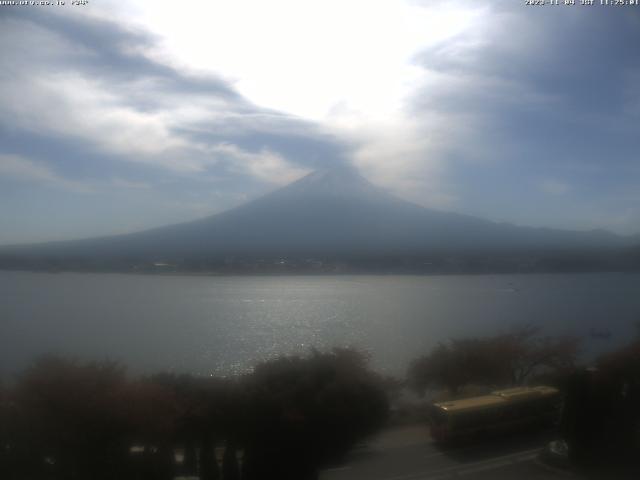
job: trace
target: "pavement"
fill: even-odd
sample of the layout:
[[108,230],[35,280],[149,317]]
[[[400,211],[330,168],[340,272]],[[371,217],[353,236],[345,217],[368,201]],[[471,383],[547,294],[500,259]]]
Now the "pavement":
[[344,463],[325,470],[320,473],[320,480],[441,480],[466,478],[500,480],[504,479],[533,480],[580,478],[576,473],[547,465],[539,459],[540,452],[553,437],[550,433],[541,433],[513,436],[491,440],[487,439],[470,444],[448,448],[444,448],[434,443],[429,434],[428,426],[422,425],[412,425],[386,429],[353,450]]

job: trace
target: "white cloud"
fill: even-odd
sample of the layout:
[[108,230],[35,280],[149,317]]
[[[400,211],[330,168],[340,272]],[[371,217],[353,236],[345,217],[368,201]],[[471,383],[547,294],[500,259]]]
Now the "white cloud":
[[[321,119],[328,132],[359,145],[353,159],[372,179],[419,202],[435,206],[450,204],[452,198],[438,174],[444,169],[436,154],[439,132],[433,131],[427,136],[416,129],[415,121],[404,113],[405,101],[425,80],[423,70],[412,62],[419,49],[435,45],[472,27],[482,15],[478,9],[445,7],[426,8],[408,3],[385,0],[373,3],[362,0],[346,3],[335,0],[303,4],[290,0],[280,0],[267,4],[257,1],[242,0],[232,4],[204,4],[175,16],[175,6],[143,1],[102,14],[91,8],[86,14],[106,18],[119,18],[123,25],[131,25],[136,21],[160,35],[162,42],[135,52],[189,71],[201,71],[236,79],[235,86],[253,102],[308,118]],[[0,92],[0,118],[12,119],[10,126],[82,140],[102,151],[130,161],[149,163],[185,173],[197,173],[219,163],[221,156],[238,162],[232,169],[271,184],[283,184],[305,172],[271,150],[245,151],[240,146],[199,137],[197,141],[175,132],[186,127],[193,132],[228,134],[248,126],[263,131],[292,131],[267,112],[243,112],[219,97],[191,92],[167,91],[156,80],[134,77],[114,83],[92,77],[72,62],[58,62],[62,69],[53,74],[48,70],[32,76],[31,65],[16,62],[18,80],[31,94],[26,98],[18,98],[7,90]],[[46,32],[34,32],[34,39],[47,37],[48,45],[65,45],[64,40]],[[91,52],[79,51],[73,55],[90,56]],[[135,107],[151,103],[152,110]]]
[[278,185],[283,185],[292,182],[308,172],[308,170],[295,166],[286,161],[283,157],[267,149],[263,149],[257,153],[245,151],[230,143],[222,143],[209,148],[210,152],[216,156],[230,157],[234,160],[233,164],[236,169],[241,171],[268,183]]
[[161,114],[140,112],[128,106],[125,99],[115,89],[110,91],[94,81],[79,74],[52,74],[31,79],[26,73],[18,79],[29,94],[17,97],[10,89],[0,90],[0,118],[10,119],[10,127],[22,129],[40,134],[44,133],[83,140],[92,144],[102,151],[123,156],[133,161],[162,162],[165,166],[178,169],[190,169],[193,165],[167,162],[157,155],[165,152],[188,147],[188,143],[171,133],[165,118]]
[[451,207],[455,202],[455,197],[450,188],[443,179],[445,165],[440,154],[439,138],[435,132],[431,135],[424,134],[420,124],[406,118],[400,123],[385,123],[369,124],[367,128],[358,127],[351,130],[350,134],[354,142],[360,145],[354,152],[354,162],[361,172],[375,184],[385,187],[400,197],[422,205],[437,208]]
[[134,8],[123,6],[119,8],[122,18],[135,18],[163,38],[163,58],[172,58],[181,64],[217,72],[235,80],[235,85],[242,94],[257,104],[321,121],[333,106],[343,101],[369,115],[384,115],[398,107],[407,91],[412,88],[418,69],[411,65],[411,57],[419,48],[431,45],[457,34],[474,21],[477,9],[458,8],[454,5],[442,5],[429,9],[398,0],[380,0],[373,2],[366,0],[300,2],[296,0],[240,0],[232,2],[193,2],[177,16],[173,4],[149,0],[137,2]]

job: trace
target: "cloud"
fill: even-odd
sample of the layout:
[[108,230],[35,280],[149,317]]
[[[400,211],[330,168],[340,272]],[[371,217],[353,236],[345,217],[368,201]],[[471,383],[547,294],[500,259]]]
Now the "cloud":
[[355,134],[360,146],[354,151],[354,163],[375,184],[383,185],[402,198],[434,208],[443,209],[451,209],[455,204],[456,199],[450,186],[445,182],[446,164],[438,153],[439,146],[437,136],[421,134],[421,125],[404,118],[401,122],[369,125],[369,128],[358,128]]
[[114,186],[121,188],[130,189],[144,189],[146,190],[151,188],[151,185],[149,183],[133,181],[123,179],[119,178],[113,178],[111,182]]
[[[113,10],[4,8],[0,15],[0,39],[7,47],[0,58],[0,135],[3,187],[0,197],[18,204],[41,188],[83,194],[85,211],[104,209],[115,230],[129,229],[136,219],[126,206],[116,213],[111,204],[137,205],[144,224],[176,221],[223,209],[267,191],[318,167],[352,162],[372,181],[420,204],[524,224],[578,227],[594,223],[623,232],[637,232],[638,204],[633,194],[640,179],[637,158],[640,142],[635,132],[640,113],[640,61],[635,50],[640,38],[640,10],[595,7],[526,8],[518,2],[460,2],[411,1],[406,9],[391,1],[372,8],[364,1],[345,10],[339,2],[316,6],[338,35],[329,39],[304,30],[324,31],[324,24],[296,5],[299,16],[282,22],[283,30],[263,45],[245,34],[251,25],[268,36],[273,27],[263,5],[264,18],[249,18],[240,30],[225,28],[208,38],[208,19],[203,17],[190,37],[194,42],[214,38],[217,43],[197,49],[192,58],[209,60],[201,67],[173,55],[167,39],[126,19],[131,6],[112,2]],[[217,64],[233,67],[236,63],[254,76],[233,79],[234,69],[217,71]],[[371,14],[356,30],[347,17],[331,20],[337,10],[358,18]],[[17,207],[0,206],[0,218],[15,218]],[[247,12],[233,6],[232,18],[239,22]],[[116,226],[124,210],[128,214],[127,226]],[[172,18],[160,15],[162,25],[173,26]],[[313,111],[313,120],[295,115]],[[282,45],[282,50],[268,52],[271,45]],[[147,2],[151,13],[157,2]],[[291,107],[287,113],[273,107]],[[29,190],[17,188],[29,181]]]
[[0,178],[11,178],[32,183],[36,183],[63,189],[79,193],[89,193],[93,191],[91,187],[83,183],[68,180],[55,173],[45,165],[31,160],[18,155],[6,154],[0,154]]
[[[75,149],[92,151],[111,159],[143,163],[188,174],[215,173],[215,166],[268,181],[297,174],[296,162],[306,163],[290,155],[287,147],[290,138],[299,151],[308,141],[310,147],[321,144],[332,156],[325,161],[337,161],[340,149],[339,142],[322,133],[311,123],[255,106],[239,95],[227,80],[209,73],[194,72],[155,59],[158,39],[143,31],[96,16],[33,12],[26,13],[24,9],[12,9],[1,19],[3,40],[20,39],[17,47],[2,58],[3,73],[0,77],[4,84],[15,86],[0,92],[0,126],[9,132],[22,132],[49,137],[52,144],[65,142],[67,150],[72,142]],[[281,175],[266,175],[265,169],[255,168],[257,156],[272,157],[275,151],[279,153],[278,163]],[[235,155],[226,154],[224,162],[217,155],[221,143],[235,145]],[[246,167],[230,165],[230,159],[249,163]],[[17,96],[18,91],[30,93]]]
[[145,182],[128,180],[116,177],[93,182],[70,180],[53,171],[47,164],[30,159],[20,155],[10,154],[0,154],[0,178],[11,179],[44,186],[57,188],[71,192],[84,194],[97,193],[113,187],[128,189],[142,189],[146,190],[152,188],[150,184]]
[[[0,234],[0,243],[80,237],[139,230],[153,226],[184,221],[227,209],[274,188],[317,166],[344,162],[350,146],[316,123],[289,114],[257,106],[238,93],[232,81],[216,73],[187,67],[164,55],[160,37],[100,9],[56,9],[4,8],[0,14],[0,41],[9,46],[0,58],[0,155],[0,223],[12,226]],[[46,212],[49,205],[56,207],[57,223]]]
[[271,184],[284,185],[290,183],[310,171],[309,170],[300,168],[292,167],[282,156],[267,149],[264,149],[257,153],[253,153],[245,151],[230,143],[222,143],[211,148],[211,152],[217,156],[222,156],[233,159],[233,165],[238,166],[244,171],[248,172],[253,176],[266,181]]
[[[434,111],[469,115],[490,144],[495,142],[544,146],[549,152],[565,154],[548,159],[554,162],[586,163],[600,161],[592,155],[576,155],[594,147],[599,151],[610,148],[607,139],[619,135],[630,141],[632,115],[626,110],[631,96],[637,97],[630,85],[640,66],[640,61],[633,46],[639,41],[638,15],[607,9],[563,8],[536,13],[517,8],[494,8],[487,18],[491,29],[470,31],[449,42],[429,48],[415,58],[427,72],[440,77],[440,81],[419,91],[410,104],[416,114],[429,115]],[[573,149],[573,155],[565,155],[569,149]],[[473,146],[481,143],[476,136]]]
[[[609,211],[611,215],[629,208],[626,191],[640,179],[636,160],[640,139],[634,131],[638,118],[639,95],[633,85],[640,71],[640,60],[634,46],[640,42],[640,11],[601,7],[572,7],[529,9],[507,2],[495,2],[481,14],[483,20],[455,37],[421,50],[413,60],[425,71],[421,84],[407,99],[405,115],[413,121],[418,146],[420,138],[438,138],[423,149],[427,171],[437,164],[457,207],[471,214],[524,223],[560,226],[580,226],[588,223],[594,205]],[[621,219],[608,221],[606,215],[600,215],[600,226],[623,232],[638,231],[633,215],[623,216],[630,220],[623,228]],[[554,205],[544,216],[537,213],[534,206],[546,205],[543,196],[567,194],[571,190],[573,200]]]

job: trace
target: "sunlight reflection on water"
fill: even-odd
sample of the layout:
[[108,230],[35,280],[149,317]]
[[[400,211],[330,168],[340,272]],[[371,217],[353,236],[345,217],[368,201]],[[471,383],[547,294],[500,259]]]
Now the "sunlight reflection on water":
[[[587,351],[596,352],[626,340],[640,316],[639,274],[435,276],[204,277],[97,274],[42,274],[0,271],[1,314],[0,359],[4,374],[24,366],[34,355],[53,351],[85,358],[121,360],[134,371],[172,370],[220,374],[242,372],[259,361],[287,353],[303,354],[312,350],[351,345],[370,351],[375,368],[401,374],[408,362],[438,342],[454,336],[492,334],[524,322],[542,325],[547,333],[570,332],[585,336]],[[612,331],[611,340],[588,338],[592,328]]]

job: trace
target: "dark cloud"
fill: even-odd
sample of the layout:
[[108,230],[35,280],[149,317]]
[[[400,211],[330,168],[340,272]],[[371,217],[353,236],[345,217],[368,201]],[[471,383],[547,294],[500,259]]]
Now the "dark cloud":
[[[546,219],[558,227],[569,222],[584,226],[606,221],[606,213],[594,214],[598,208],[613,217],[624,211],[626,226],[608,224],[612,227],[637,232],[640,219],[640,198],[632,193],[632,185],[640,182],[637,153],[640,149],[640,140],[636,128],[640,113],[640,94],[637,88],[640,66],[637,47],[640,43],[640,10],[628,8],[569,6],[529,8],[511,2],[494,4],[480,28],[423,51],[415,57],[415,62],[440,80],[416,93],[406,107],[414,117],[425,119],[425,128],[431,127],[426,119],[437,114],[449,119],[449,143],[443,154],[450,165],[450,179],[462,193],[461,202],[470,212],[505,219],[519,218],[521,222],[544,224]],[[568,184],[566,195],[549,199],[539,186],[549,179]]]
[[464,47],[474,39],[458,38],[459,50],[450,44],[437,46],[421,53],[415,60],[426,69],[450,76],[453,80],[450,86],[441,85],[436,92],[424,91],[413,99],[411,107],[417,115],[434,111],[476,115],[486,121],[484,134],[538,146],[535,150],[537,157],[541,156],[540,142],[565,154],[572,150],[571,158],[593,159],[611,152],[614,145],[618,160],[636,161],[629,156],[639,146],[632,126],[639,112],[627,109],[640,97],[635,87],[640,69],[640,60],[636,47],[640,42],[640,32],[637,13],[607,8],[576,7],[542,8],[535,12],[511,9],[495,20],[495,29],[479,45]]
[[[640,39],[640,25],[638,12],[600,7],[568,7],[531,13],[527,12],[495,13],[495,31],[489,33],[487,43],[471,48],[471,52],[459,56],[453,53],[450,45],[437,46],[421,53],[416,61],[426,68],[458,75],[482,75],[489,78],[499,78],[539,93],[562,98],[563,106],[577,112],[592,111],[615,112],[625,105],[632,75],[640,70],[640,58],[637,54],[637,46]],[[456,40],[462,45],[467,39],[463,37]]]
[[[38,9],[15,8],[6,10],[0,20],[7,21],[11,20],[36,26],[48,32],[55,34],[64,39],[70,44],[80,47],[79,51],[71,53],[67,59],[77,68],[88,74],[94,75],[103,82],[115,81],[122,82],[137,81],[141,79],[154,79],[161,83],[163,89],[195,94],[211,95],[224,98],[243,105],[247,102],[225,81],[212,75],[202,75],[188,74],[173,67],[154,61],[143,54],[144,49],[152,49],[160,40],[146,31],[120,25],[112,21],[84,16],[57,14]],[[44,65],[42,63],[35,68],[51,68],[57,65]],[[47,59],[39,59],[41,63]]]
[[258,152],[266,148],[278,153],[288,159],[294,159],[296,164],[313,169],[341,165],[348,162],[348,156],[352,147],[346,142],[337,140],[334,136],[321,132],[317,126],[300,120],[292,120],[285,118],[275,118],[271,116],[257,120],[240,116],[224,120],[224,125],[209,123],[183,128],[177,130],[181,135],[185,135],[194,140],[209,143],[230,142],[250,152]]

